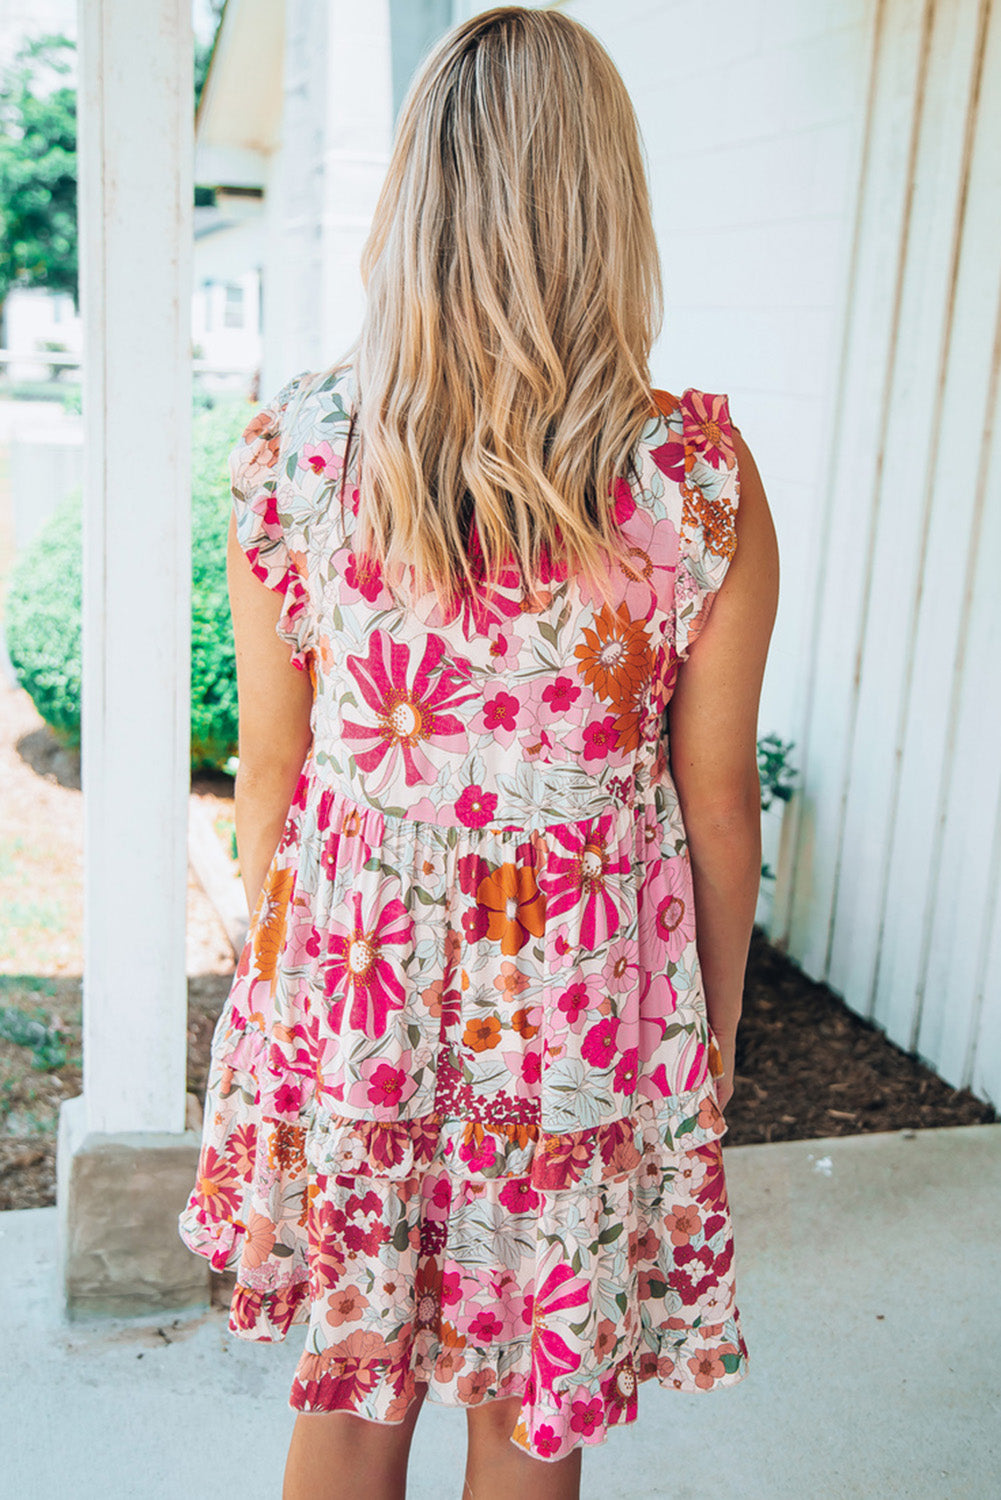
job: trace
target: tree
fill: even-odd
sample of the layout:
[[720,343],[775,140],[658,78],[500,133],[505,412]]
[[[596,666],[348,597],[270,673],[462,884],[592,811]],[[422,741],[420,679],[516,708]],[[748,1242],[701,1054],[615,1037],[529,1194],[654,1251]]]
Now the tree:
[[204,8],[207,19],[207,28],[211,34],[202,38],[196,35],[195,43],[194,64],[195,106],[197,111],[207,75],[226,0],[207,0]]
[[76,89],[72,82],[62,83],[58,80],[73,73],[75,49],[72,39],[53,34],[27,39],[0,75],[0,327],[3,301],[14,286],[41,287],[53,292],[69,292],[78,308],[77,194],[76,167]]

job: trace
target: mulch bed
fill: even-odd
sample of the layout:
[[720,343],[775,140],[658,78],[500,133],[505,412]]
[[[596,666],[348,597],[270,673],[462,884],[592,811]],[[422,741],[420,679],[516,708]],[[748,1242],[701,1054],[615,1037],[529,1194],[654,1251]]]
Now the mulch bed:
[[[852,1014],[830,990],[810,979],[755,930],[750,951],[743,1013],[738,1037],[736,1090],[727,1110],[728,1130],[724,1146],[995,1122],[993,1109],[967,1091],[952,1089],[925,1066],[890,1043],[876,1027]],[[44,1206],[55,1202],[55,1135],[0,1136],[0,1209]],[[231,984],[231,974],[204,974],[189,980],[188,1088],[203,1098],[213,1029]],[[39,1093],[45,1092],[44,1074],[33,1079]],[[66,1097],[61,1086],[51,1092]]]
[[742,1015],[737,1040],[734,1094],[726,1110],[728,1129],[724,1144],[733,1145],[994,1122],[998,1118],[992,1107],[965,1090],[954,1090],[928,1068],[890,1042],[878,1028],[854,1014],[827,987],[809,979],[790,959],[770,945],[756,928],[751,942]]

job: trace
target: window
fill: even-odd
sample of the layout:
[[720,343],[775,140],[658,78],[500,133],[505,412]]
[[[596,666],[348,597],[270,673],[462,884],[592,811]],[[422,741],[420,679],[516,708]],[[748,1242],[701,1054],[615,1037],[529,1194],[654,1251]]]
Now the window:
[[243,328],[245,315],[244,306],[244,290],[241,284],[226,284],[223,323],[226,328]]

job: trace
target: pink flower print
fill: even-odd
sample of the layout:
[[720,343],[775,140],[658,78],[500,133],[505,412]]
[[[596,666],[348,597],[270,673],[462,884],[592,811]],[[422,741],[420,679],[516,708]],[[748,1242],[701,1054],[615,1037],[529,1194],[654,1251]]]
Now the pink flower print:
[[407,787],[435,780],[438,768],[422,749],[422,742],[433,742],[435,749],[458,755],[467,749],[467,734],[462,720],[450,711],[479,692],[457,663],[441,667],[447,644],[440,636],[428,635],[423,654],[410,682],[411,648],[392,639],[385,631],[373,631],[368,657],[347,656],[347,664],[376,723],[364,725],[343,716],[341,729],[346,740],[359,742],[354,754],[359,769],[368,774],[383,765],[383,772],[373,791],[381,791],[396,772],[402,757]]
[[[488,863],[481,855],[474,853],[468,853],[459,857],[456,869],[461,891],[467,895],[474,895],[481,881],[489,874],[490,868]],[[477,792],[483,790],[476,787]]]
[[651,1048],[656,1046],[662,1038],[667,1018],[675,1013],[677,1008],[677,992],[667,974],[650,972],[646,977],[639,1004],[641,1028],[651,1027],[649,1034]]
[[686,475],[686,452],[684,438],[672,427],[669,436],[662,445],[650,449],[650,455],[657,467],[666,477],[677,483],[685,482]]
[[427,1175],[423,1181],[421,1190],[424,1203],[423,1211],[426,1218],[437,1221],[443,1221],[447,1219],[451,1208],[452,1194],[451,1182],[446,1173],[436,1178]]
[[460,822],[466,827],[475,828],[487,826],[495,813],[498,801],[496,794],[488,793],[479,785],[469,785],[463,791],[455,803],[455,813]]
[[494,693],[485,700],[483,707],[470,722],[470,730],[477,735],[488,734],[499,744],[508,749],[516,737],[516,729],[520,707],[519,700],[511,694],[501,690]]
[[279,1087],[274,1096],[274,1102],[276,1113],[283,1115],[293,1114],[298,1115],[301,1107],[301,1100],[302,1094],[301,1087],[298,1083],[294,1084],[286,1081]]
[[593,721],[585,726],[583,736],[583,759],[587,761],[607,759],[614,749],[616,742],[616,722],[614,716],[609,716],[600,721]]
[[462,915],[461,922],[465,937],[470,944],[475,944],[485,936],[489,928],[489,911],[485,908],[478,906],[468,908]]
[[619,478],[614,481],[612,488],[615,516],[618,526],[623,526],[631,520],[636,511],[636,504],[630,485],[624,480]]
[[586,1279],[574,1275],[570,1265],[558,1261],[538,1287],[534,1297],[531,1349],[533,1369],[537,1372],[542,1388],[552,1391],[558,1379],[581,1366],[581,1353],[571,1348],[552,1324],[558,1322],[557,1314],[585,1306],[589,1298],[589,1284]]
[[370,1060],[362,1064],[360,1071],[364,1081],[367,1100],[372,1107],[373,1117],[377,1119],[395,1118],[399,1108],[416,1090],[416,1081],[402,1068],[396,1068],[387,1063]]
[[617,1018],[609,1017],[597,1023],[585,1034],[581,1046],[581,1054],[584,1059],[595,1067],[607,1067],[615,1058],[617,1051],[616,1039],[620,1024]]
[[483,581],[485,571],[482,550],[474,527],[470,537],[469,556],[473,576],[481,581],[477,587],[463,589],[452,613],[446,617],[437,602],[429,618],[450,625],[458,621],[464,636],[497,634],[498,628],[521,613],[521,600],[500,591],[506,589],[515,589],[519,581],[517,568],[501,566],[496,589],[489,589]]
[[581,1434],[587,1439],[602,1427],[604,1412],[603,1405],[599,1396],[589,1400],[585,1397],[574,1400],[571,1407],[571,1430]]
[[530,1051],[524,1055],[522,1063],[522,1077],[524,1081],[530,1088],[540,1082],[541,1076],[541,1057],[538,1051]]
[[639,939],[646,969],[653,972],[661,970],[664,960],[677,960],[695,936],[695,916],[691,873],[687,857],[683,855],[665,860],[655,861],[650,872],[640,888],[638,899],[639,925]]
[[[610,876],[630,874],[631,863],[627,852],[614,857],[608,846],[612,819],[610,814],[578,824],[561,824],[554,827],[547,868],[547,918],[550,920],[580,906],[580,934],[582,946],[592,949],[616,935],[621,924],[619,913],[608,886]],[[557,840],[569,853],[559,854],[555,847]]]
[[575,945],[570,940],[568,925],[564,923],[557,928],[553,940],[553,950],[558,957],[565,958],[572,954]]
[[310,470],[313,474],[328,477],[334,477],[339,474],[343,465],[342,457],[335,454],[329,442],[324,441],[318,444],[305,444],[301,450],[298,467]]
[[610,994],[619,994],[633,990],[637,986],[639,973],[638,946],[634,939],[623,939],[616,942],[609,948],[604,968],[605,983]]
[[543,1424],[535,1431],[533,1447],[544,1458],[553,1458],[561,1446],[561,1439],[550,1424]]
[[727,409],[726,395],[712,395],[699,391],[687,390],[681,398],[685,439],[688,444],[699,449],[708,462],[715,466],[722,462],[729,468],[733,468],[737,461]]
[[533,1187],[528,1176],[510,1178],[499,1194],[499,1202],[512,1213],[521,1213],[533,1210],[540,1204],[540,1196]]
[[635,1089],[638,1073],[638,1048],[630,1048],[622,1053],[618,1061],[614,1075],[613,1086],[618,1093],[631,1094]]
[[354,918],[349,926],[331,916],[325,971],[325,992],[330,1003],[330,1027],[339,1032],[345,1002],[351,997],[350,1026],[371,1038],[384,1036],[389,1011],[402,1006],[406,990],[395,961],[385,950],[391,946],[410,948],[413,940],[413,922],[402,901],[396,896],[381,904],[387,881],[370,901],[367,915],[363,917],[363,896],[358,890],[350,894]]
[[443,1307],[454,1305],[460,1302],[462,1295],[460,1273],[456,1270],[443,1272],[441,1287],[441,1301]]
[[382,570],[380,562],[376,559],[350,552],[344,567],[344,579],[349,588],[371,603],[375,601],[383,590]]
[[560,996],[557,1003],[557,1009],[564,1016],[570,1029],[576,1032],[581,1029],[588,1012],[598,1007],[603,997],[601,982],[599,976],[591,975],[576,979]]
[[674,580],[676,575],[679,540],[676,525],[667,517],[655,521],[649,511],[641,509],[631,517],[624,533],[628,546],[620,568],[622,592],[632,618],[647,620],[657,608],[669,613],[672,607]]
[[565,715],[580,696],[582,690],[570,677],[561,675],[544,689],[541,696],[553,716]]
[[510,1080],[507,1086],[508,1092],[518,1099],[532,1099],[537,1097],[542,1065],[540,1051],[534,1050],[522,1053],[511,1051],[505,1051],[500,1054],[510,1072]]
[[468,1329],[469,1335],[479,1343],[489,1345],[497,1340],[498,1336],[502,1333],[504,1325],[491,1310],[484,1309],[479,1311],[470,1323]]
[[520,651],[520,642],[509,632],[497,630],[491,639],[489,650],[490,663],[493,670],[499,672],[515,665]]
[[474,1127],[469,1133],[468,1138],[460,1145],[458,1154],[461,1160],[465,1162],[472,1173],[486,1173],[496,1162],[497,1156],[496,1143],[493,1136],[484,1132],[481,1127]]

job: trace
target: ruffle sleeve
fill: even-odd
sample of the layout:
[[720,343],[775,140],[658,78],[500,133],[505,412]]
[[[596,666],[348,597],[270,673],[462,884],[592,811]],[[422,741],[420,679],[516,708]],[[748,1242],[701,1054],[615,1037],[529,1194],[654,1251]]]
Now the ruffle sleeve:
[[285,460],[283,445],[283,420],[289,406],[300,392],[310,372],[304,370],[287,382],[276,395],[257,410],[229,454],[232,502],[237,538],[257,578],[284,597],[284,606],[275,627],[277,635],[293,648],[291,661],[299,670],[308,670],[308,658],[313,649],[314,619],[306,580],[296,561],[304,559],[288,529],[289,516],[281,514],[279,489]]
[[680,486],[684,502],[675,590],[675,651],[681,660],[686,659],[696,638],[701,634],[736,547],[736,516],[741,488],[727,395],[713,395],[689,387],[681,397],[686,474]]

